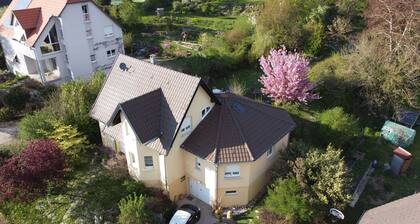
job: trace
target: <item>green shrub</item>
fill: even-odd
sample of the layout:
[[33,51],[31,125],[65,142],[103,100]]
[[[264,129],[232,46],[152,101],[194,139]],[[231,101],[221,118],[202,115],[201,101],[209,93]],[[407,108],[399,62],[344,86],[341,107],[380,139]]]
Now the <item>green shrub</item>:
[[146,205],[146,201],[147,199],[145,196],[141,195],[133,194],[135,195],[130,195],[127,197],[121,200],[119,203],[120,214],[118,218],[118,223],[123,224],[141,224],[152,223],[152,216]]
[[0,108],[0,122],[4,122],[12,120],[14,118],[14,114],[13,110],[12,110],[8,107],[4,107]]
[[276,181],[268,191],[268,196],[264,202],[264,206],[267,210],[272,212],[292,222],[296,222],[300,223],[303,221],[311,221],[315,214],[314,210],[311,206],[308,198],[296,179],[297,178],[289,178],[291,179],[280,180]]
[[320,129],[320,136],[322,137],[325,144],[328,144],[328,142],[332,142],[335,146],[339,146],[341,147],[346,145],[352,138],[357,136],[361,133],[361,129],[359,125],[358,119],[344,112],[343,108],[339,107],[335,107],[322,112],[319,116],[319,121],[321,126]]
[[315,56],[319,55],[321,51],[324,44],[325,35],[324,30],[324,26],[320,23],[309,23],[304,26],[304,27],[308,35],[307,40],[306,38],[305,53],[309,56]]
[[28,114],[18,123],[19,137],[24,140],[38,139],[47,138],[46,133],[50,133],[53,131],[53,127],[50,121],[55,119],[55,117],[49,111],[45,110],[41,110],[41,111],[34,112],[33,114]]
[[66,157],[70,162],[70,163],[74,165],[78,165],[84,163],[89,158],[86,153],[91,147],[86,137],[87,136],[82,135],[78,130],[70,125],[66,125],[59,121],[52,121],[51,123],[53,127],[53,131],[50,133],[44,133],[47,137],[55,141],[63,152]]
[[9,93],[4,96],[3,100],[5,105],[16,111],[20,111],[24,109],[30,98],[30,94],[28,90],[24,88],[20,87],[15,87],[11,89],[10,89]]

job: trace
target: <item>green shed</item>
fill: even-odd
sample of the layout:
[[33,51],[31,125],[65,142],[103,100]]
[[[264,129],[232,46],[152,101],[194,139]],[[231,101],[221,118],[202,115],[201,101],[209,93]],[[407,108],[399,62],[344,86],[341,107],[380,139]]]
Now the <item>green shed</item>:
[[383,126],[381,130],[381,134],[383,138],[389,141],[395,145],[400,146],[405,148],[412,144],[414,140],[416,134],[415,130],[399,124],[395,123],[391,121],[386,121]]

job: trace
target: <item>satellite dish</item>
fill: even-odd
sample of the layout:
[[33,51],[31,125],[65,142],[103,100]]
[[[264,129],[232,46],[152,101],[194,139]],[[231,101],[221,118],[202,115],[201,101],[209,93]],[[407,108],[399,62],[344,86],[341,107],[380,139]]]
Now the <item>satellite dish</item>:
[[128,71],[129,69],[125,63],[120,63],[119,66],[120,70],[124,71]]
[[344,215],[340,210],[333,208],[332,207],[329,211],[331,215],[337,218],[337,219],[344,220],[345,216]]

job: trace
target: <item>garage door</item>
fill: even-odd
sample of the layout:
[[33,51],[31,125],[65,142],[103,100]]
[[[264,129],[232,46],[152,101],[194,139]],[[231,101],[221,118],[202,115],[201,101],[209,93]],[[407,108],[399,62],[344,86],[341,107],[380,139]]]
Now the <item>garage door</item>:
[[205,187],[205,185],[198,181],[193,179],[190,179],[190,193],[197,198],[206,203],[210,205],[211,205],[210,196],[210,191],[209,189]]

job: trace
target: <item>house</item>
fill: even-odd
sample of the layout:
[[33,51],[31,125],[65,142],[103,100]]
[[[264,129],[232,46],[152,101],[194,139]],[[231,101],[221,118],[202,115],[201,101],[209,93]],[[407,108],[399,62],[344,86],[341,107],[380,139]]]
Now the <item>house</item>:
[[99,122],[103,143],[107,146],[125,153],[130,175],[136,179],[143,181],[147,186],[162,188],[168,192],[171,199],[175,200],[182,195],[191,194],[208,204],[212,205],[216,200],[221,202],[222,206],[245,205],[263,189],[269,177],[269,171],[280,151],[287,147],[290,132],[294,129],[295,123],[286,111],[240,96],[229,93],[214,94],[200,78],[181,73],[123,55],[119,55],[91,111],[91,116]]
[[420,223],[420,193],[417,193],[410,196],[405,197],[401,199],[373,208],[365,212],[359,220],[358,224],[416,224]]
[[117,54],[124,52],[122,36],[122,31],[118,24],[97,7],[91,0],[13,0],[8,7],[0,20],[0,38],[7,66],[11,72],[29,76],[42,82],[55,81],[64,81],[78,79],[88,79],[93,71],[110,69]]

